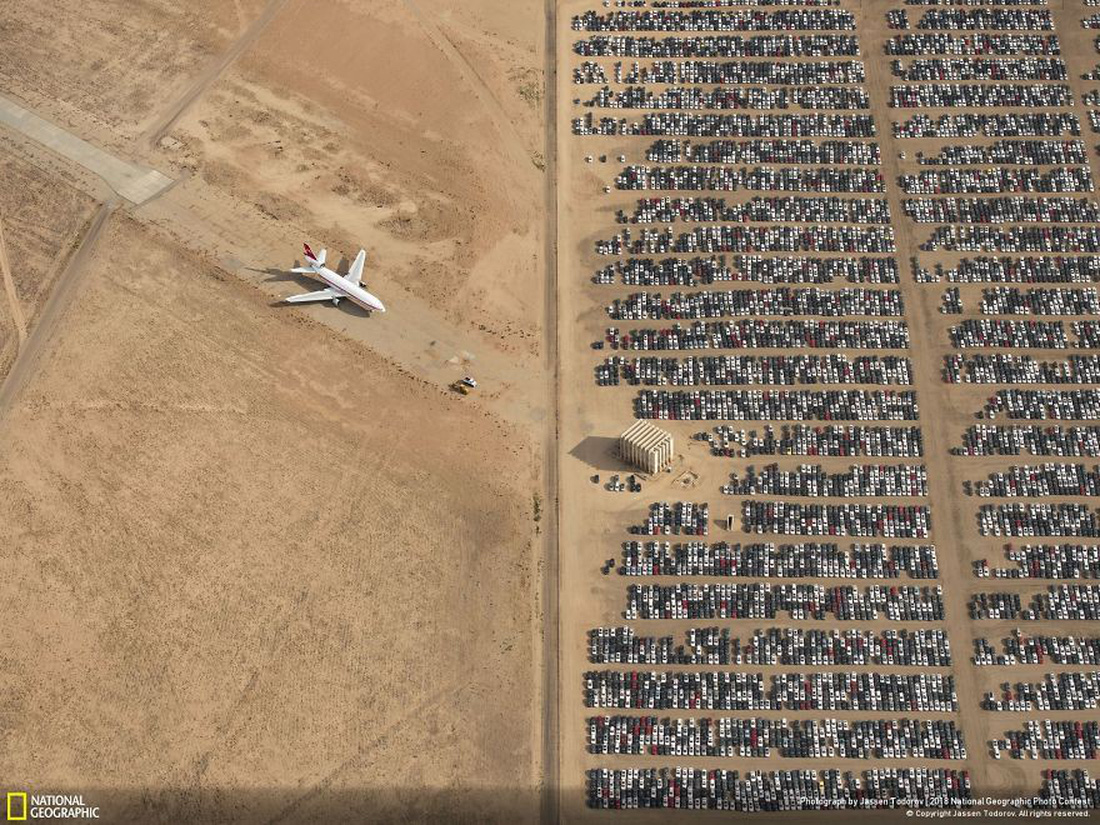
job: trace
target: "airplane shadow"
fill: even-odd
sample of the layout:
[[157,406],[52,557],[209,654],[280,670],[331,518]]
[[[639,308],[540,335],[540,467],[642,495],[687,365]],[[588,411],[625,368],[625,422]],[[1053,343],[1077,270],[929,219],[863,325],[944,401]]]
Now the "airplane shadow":
[[[264,269],[244,266],[245,270],[270,276],[263,280],[268,283],[285,282],[294,282],[303,287],[305,292],[314,291],[324,288],[324,284],[317,280],[305,274],[291,272],[286,269],[271,267]],[[355,317],[371,317],[373,313],[359,306],[348,300],[342,300],[334,307],[345,314]],[[336,272],[346,271],[350,264],[346,258],[340,258]],[[283,300],[274,300],[269,305],[273,307],[291,307],[296,306]],[[299,261],[295,260],[294,267],[304,266]]]

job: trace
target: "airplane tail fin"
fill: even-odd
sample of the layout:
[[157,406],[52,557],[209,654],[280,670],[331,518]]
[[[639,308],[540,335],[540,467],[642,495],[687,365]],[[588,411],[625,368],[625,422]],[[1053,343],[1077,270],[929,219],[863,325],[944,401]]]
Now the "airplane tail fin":
[[311,265],[319,267],[324,266],[327,253],[327,249],[322,249],[319,254],[314,254],[308,243],[304,243],[303,245],[306,258]]

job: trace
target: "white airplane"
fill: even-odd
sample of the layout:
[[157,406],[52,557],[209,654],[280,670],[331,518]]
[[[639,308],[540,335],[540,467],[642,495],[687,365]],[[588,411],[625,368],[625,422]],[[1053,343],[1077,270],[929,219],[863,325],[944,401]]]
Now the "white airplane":
[[351,266],[346,276],[342,276],[325,266],[327,250],[323,249],[315,256],[308,244],[304,244],[304,251],[308,266],[292,268],[291,272],[310,275],[320,280],[328,286],[324,289],[308,293],[289,296],[284,300],[289,303],[302,303],[331,300],[335,307],[343,297],[367,311],[385,312],[385,306],[378,298],[362,288],[361,283],[366,254],[365,250],[361,249]]

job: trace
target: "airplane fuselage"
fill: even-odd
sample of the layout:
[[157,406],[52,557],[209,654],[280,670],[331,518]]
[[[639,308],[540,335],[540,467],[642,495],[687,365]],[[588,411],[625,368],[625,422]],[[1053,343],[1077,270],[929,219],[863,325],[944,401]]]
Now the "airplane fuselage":
[[385,306],[378,298],[359,286],[354,284],[334,271],[325,266],[319,267],[314,266],[313,270],[314,274],[329,287],[340,293],[342,297],[366,310],[371,311],[385,312]]

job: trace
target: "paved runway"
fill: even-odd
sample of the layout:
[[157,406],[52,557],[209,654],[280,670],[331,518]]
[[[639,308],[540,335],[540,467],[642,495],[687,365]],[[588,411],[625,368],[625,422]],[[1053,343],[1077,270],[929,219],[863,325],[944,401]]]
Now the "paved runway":
[[172,179],[155,170],[120,159],[56,126],[6,98],[0,97],[0,124],[11,128],[82,166],[100,177],[118,194],[135,204],[140,204],[156,195],[172,183]]

